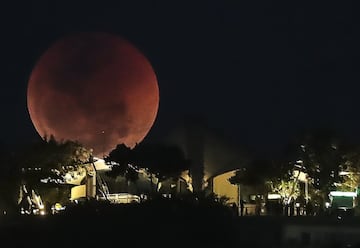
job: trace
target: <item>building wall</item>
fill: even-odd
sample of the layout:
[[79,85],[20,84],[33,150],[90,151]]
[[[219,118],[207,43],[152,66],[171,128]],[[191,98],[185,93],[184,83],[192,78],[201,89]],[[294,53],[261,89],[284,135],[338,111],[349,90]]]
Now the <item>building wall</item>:
[[178,145],[184,151],[186,158],[192,161],[190,173],[191,174],[193,187],[195,192],[202,189],[205,189],[207,183],[211,184],[212,182],[211,178],[216,175],[224,171],[228,171],[248,166],[250,162],[250,155],[245,148],[237,144],[225,137],[221,131],[209,127],[206,120],[201,117],[191,117],[187,116],[182,119],[170,130],[168,134],[163,136],[161,142]]
[[235,175],[236,170],[234,170],[219,175],[214,177],[212,180],[213,193],[214,193],[219,196],[224,196],[229,198],[229,203],[235,203],[238,205],[239,200],[238,187],[239,186],[231,184],[228,180],[231,177]]
[[75,186],[71,188],[71,195],[70,200],[75,200],[81,198],[85,198],[86,196],[86,185],[78,185],[80,186]]

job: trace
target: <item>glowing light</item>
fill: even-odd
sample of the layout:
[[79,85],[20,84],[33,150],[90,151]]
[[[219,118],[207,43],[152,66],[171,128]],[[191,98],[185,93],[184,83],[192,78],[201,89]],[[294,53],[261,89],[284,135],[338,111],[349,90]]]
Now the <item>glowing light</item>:
[[336,191],[332,191],[328,194],[331,196],[340,196],[351,197],[355,197],[357,196],[356,192],[350,192]]
[[61,210],[62,209],[62,205],[60,203],[56,203],[55,206],[55,210]]
[[352,174],[350,172],[342,171],[340,171],[339,174],[340,176]]
[[269,193],[268,195],[268,199],[271,200],[277,199],[281,199],[281,195],[279,194],[273,193]]
[[112,194],[107,194],[106,197],[101,196],[100,195],[99,200],[108,200],[112,203],[118,204],[121,203],[138,203],[140,202],[140,198],[139,196],[126,193],[114,193]]

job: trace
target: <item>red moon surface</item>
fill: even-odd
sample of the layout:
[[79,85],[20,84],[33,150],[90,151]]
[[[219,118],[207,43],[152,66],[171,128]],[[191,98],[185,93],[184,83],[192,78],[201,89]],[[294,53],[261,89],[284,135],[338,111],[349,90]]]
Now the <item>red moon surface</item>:
[[68,36],[54,43],[40,58],[35,65],[28,81],[27,98],[27,104],[31,120],[40,136],[44,138],[53,135],[57,141],[71,140],[76,141],[93,150],[96,156],[107,154],[120,143],[132,148],[143,140],[153,125],[157,114],[159,103],[159,92],[157,79],[154,71],[149,61],[136,47],[126,40],[116,35],[104,33],[82,33],[76,35]]

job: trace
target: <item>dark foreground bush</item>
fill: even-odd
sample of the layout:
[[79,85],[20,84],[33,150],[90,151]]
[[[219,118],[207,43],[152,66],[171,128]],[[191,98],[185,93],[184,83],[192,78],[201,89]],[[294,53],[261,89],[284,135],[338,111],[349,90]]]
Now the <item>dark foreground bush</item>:
[[234,216],[231,209],[220,204],[210,204],[200,201],[189,201],[181,199],[163,199],[159,198],[141,203],[127,204],[112,204],[105,202],[88,201],[78,205],[69,205],[66,210],[61,214],[50,216],[20,216],[8,221],[2,228],[3,240],[6,239],[11,243],[11,247],[31,247],[36,243],[38,247],[54,245],[57,247],[81,245],[109,245],[130,243],[136,246],[145,245],[155,245],[159,247],[169,247],[169,243],[187,242],[210,246],[216,244],[226,244],[233,232],[233,226]]

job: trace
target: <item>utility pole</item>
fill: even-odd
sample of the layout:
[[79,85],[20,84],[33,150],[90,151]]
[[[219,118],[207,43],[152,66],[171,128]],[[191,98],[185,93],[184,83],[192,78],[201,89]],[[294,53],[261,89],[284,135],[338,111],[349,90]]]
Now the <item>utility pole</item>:
[[237,186],[238,192],[238,209],[237,213],[238,211],[238,216],[242,216],[243,212],[242,214],[242,210],[241,207],[242,209],[241,203],[242,205],[242,201],[241,196],[242,198],[241,191],[241,187],[240,183],[237,184],[238,188]]
[[308,198],[309,200],[308,193],[308,177],[306,173],[305,180],[305,195],[306,205],[308,202]]

